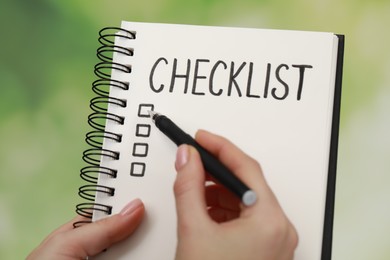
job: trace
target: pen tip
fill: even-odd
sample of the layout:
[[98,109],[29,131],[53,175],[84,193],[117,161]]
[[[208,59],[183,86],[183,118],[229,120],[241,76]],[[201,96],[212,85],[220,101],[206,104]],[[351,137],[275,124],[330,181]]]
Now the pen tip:
[[159,114],[157,112],[150,110],[148,112],[150,117],[154,122],[155,120],[155,119]]
[[154,111],[150,110],[148,111],[150,118],[154,118],[153,117],[156,113]]

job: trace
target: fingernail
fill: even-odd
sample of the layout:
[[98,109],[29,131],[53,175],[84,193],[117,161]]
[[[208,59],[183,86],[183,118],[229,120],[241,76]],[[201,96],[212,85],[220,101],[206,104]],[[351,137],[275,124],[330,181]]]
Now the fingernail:
[[141,207],[143,203],[142,202],[140,199],[134,199],[134,200],[130,202],[121,210],[120,214],[123,216],[129,215],[133,213],[137,208]]
[[177,170],[181,169],[188,161],[189,155],[189,149],[188,145],[184,144],[184,145],[179,146],[178,150],[177,150],[175,166]]

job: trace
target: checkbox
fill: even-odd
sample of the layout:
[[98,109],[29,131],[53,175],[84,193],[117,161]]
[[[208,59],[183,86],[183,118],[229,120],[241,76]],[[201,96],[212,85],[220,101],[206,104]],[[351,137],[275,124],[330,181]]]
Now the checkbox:
[[136,157],[146,157],[148,153],[148,148],[149,148],[147,143],[134,143],[133,148],[132,155]]
[[139,162],[135,162],[131,163],[130,175],[136,177],[143,177],[145,173],[145,169],[146,167],[145,163]]
[[150,136],[151,126],[148,124],[137,124],[136,127],[136,136],[139,137],[148,137]]
[[154,105],[152,104],[141,104],[139,105],[138,116],[141,117],[150,117],[149,112],[150,111],[154,111]]

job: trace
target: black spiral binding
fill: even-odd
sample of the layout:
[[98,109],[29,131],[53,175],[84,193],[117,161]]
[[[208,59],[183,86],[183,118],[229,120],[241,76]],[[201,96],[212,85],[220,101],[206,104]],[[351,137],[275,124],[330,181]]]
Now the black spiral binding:
[[111,70],[117,70],[126,73],[131,73],[131,68],[130,66],[114,62],[112,57],[115,52],[129,56],[133,56],[133,50],[121,46],[115,45],[114,38],[119,37],[130,40],[134,40],[136,36],[134,32],[129,31],[122,28],[112,27],[106,27],[99,31],[99,36],[98,40],[101,45],[97,50],[97,56],[100,62],[95,65],[94,72],[98,79],[93,82],[92,89],[96,96],[90,100],[90,107],[92,112],[88,117],[88,124],[94,129],[87,133],[85,139],[90,148],[84,151],[82,158],[87,165],[80,172],[80,177],[87,183],[79,188],[79,196],[87,201],[76,206],[76,213],[87,219],[73,223],[75,228],[84,224],[92,222],[92,215],[94,211],[100,211],[110,215],[112,208],[110,205],[105,205],[94,202],[97,193],[104,193],[109,196],[113,196],[115,192],[115,188],[99,185],[97,184],[99,175],[105,175],[115,179],[117,175],[117,170],[101,166],[100,161],[102,157],[107,157],[115,160],[119,160],[119,152],[105,149],[103,147],[103,140],[106,139],[120,143],[122,139],[121,134],[105,131],[105,123],[109,121],[123,125],[124,123],[124,117],[107,112],[108,105],[113,106],[126,107],[126,100],[110,97],[109,92],[109,88],[118,88],[122,90],[129,90],[129,83],[111,79]]

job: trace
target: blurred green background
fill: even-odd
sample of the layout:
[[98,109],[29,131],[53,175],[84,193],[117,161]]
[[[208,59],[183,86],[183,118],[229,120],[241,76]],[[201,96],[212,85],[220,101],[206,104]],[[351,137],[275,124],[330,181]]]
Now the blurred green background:
[[346,34],[346,43],[337,185],[333,259],[337,260],[354,259],[390,259],[390,157],[390,124],[389,120],[390,104],[390,36],[388,27],[390,23],[390,2],[381,0],[361,1],[346,0],[342,1],[300,0],[292,2],[262,0],[225,0],[181,1],[177,0],[141,1],[64,1],[46,0],[26,1],[20,0],[4,1],[0,2],[0,227],[0,259],[22,259],[54,228],[73,217],[75,205],[80,201],[76,192],[82,181],[78,176],[80,168],[84,165],[81,159],[82,151],[88,147],[84,142],[84,135],[88,129],[86,119],[89,112],[88,102],[92,96],[90,85],[94,79],[93,67],[96,62],[97,33],[100,28],[107,26],[119,26],[121,20],[210,25],[238,26],[283,29],[329,31]]

